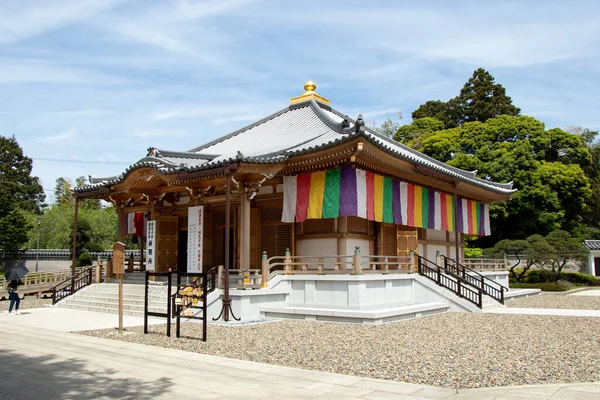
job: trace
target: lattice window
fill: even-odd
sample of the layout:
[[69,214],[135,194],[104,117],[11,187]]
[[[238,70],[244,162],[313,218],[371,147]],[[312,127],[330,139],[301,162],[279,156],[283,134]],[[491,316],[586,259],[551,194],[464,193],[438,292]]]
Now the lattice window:
[[282,215],[282,208],[261,208],[260,211],[260,220],[263,221],[281,221]]
[[[213,219],[213,223],[214,227],[224,227],[225,225],[225,213],[214,213]],[[234,227],[233,226],[234,221],[233,218],[234,214],[232,211],[230,214],[230,226]]]
[[395,256],[397,252],[396,233],[396,225],[391,225],[383,224],[383,237],[382,239],[383,247],[382,251],[384,256]]
[[277,256],[281,256],[285,255],[285,249],[291,249],[291,242],[292,238],[291,231],[291,224],[282,224],[280,225],[269,225],[261,226],[261,252],[266,250],[269,257]]

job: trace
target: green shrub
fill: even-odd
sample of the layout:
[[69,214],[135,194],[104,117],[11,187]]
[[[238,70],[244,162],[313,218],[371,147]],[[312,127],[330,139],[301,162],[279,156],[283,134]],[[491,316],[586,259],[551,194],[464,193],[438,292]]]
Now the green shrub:
[[528,271],[525,279],[525,283],[533,283],[531,284],[542,283],[555,282],[555,278],[554,274],[550,271],[544,270],[531,270]]
[[595,277],[591,275],[581,273],[573,272],[561,272],[561,278],[575,284],[580,284],[588,286],[600,286],[600,280]]
[[517,288],[528,289],[532,289],[534,288],[541,289],[542,291],[557,292],[570,290],[571,286],[559,284],[555,282],[546,282],[544,283],[512,283],[509,285],[511,289]]
[[483,254],[483,249],[479,248],[468,248],[468,247],[464,249],[464,254],[465,258],[481,258]]

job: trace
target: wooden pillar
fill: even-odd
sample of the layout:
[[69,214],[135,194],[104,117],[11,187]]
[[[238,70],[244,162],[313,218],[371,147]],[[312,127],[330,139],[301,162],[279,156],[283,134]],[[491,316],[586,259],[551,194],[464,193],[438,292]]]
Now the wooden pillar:
[[240,264],[239,268],[247,270],[250,269],[250,230],[251,218],[250,201],[243,192],[240,197],[240,233],[239,248]]
[[225,271],[224,282],[224,310],[223,317],[224,321],[229,321],[230,292],[229,294],[230,286],[229,278],[230,260],[230,227],[231,211],[230,213],[231,203],[230,174],[227,170],[226,177],[226,192],[225,227],[225,260],[224,273]]
[[126,229],[126,214],[124,210],[125,209],[119,208],[117,209],[118,219],[118,228],[117,241],[125,243]]
[[72,272],[71,276],[74,277],[76,272],[76,264],[77,256],[76,252],[77,236],[78,215],[79,205],[79,200],[76,196],[75,202],[74,221],[73,229],[72,246]]

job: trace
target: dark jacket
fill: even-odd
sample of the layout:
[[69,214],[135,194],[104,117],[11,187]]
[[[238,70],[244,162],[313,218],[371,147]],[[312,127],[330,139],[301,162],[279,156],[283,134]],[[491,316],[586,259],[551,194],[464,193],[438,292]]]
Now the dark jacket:
[[16,280],[12,280],[8,285],[8,291],[11,292],[17,292],[18,286],[18,281]]

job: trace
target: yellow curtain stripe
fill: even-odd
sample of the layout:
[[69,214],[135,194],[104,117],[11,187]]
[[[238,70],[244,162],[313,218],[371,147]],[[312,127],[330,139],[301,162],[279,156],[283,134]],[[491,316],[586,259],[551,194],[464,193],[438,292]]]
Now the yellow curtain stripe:
[[325,171],[319,171],[321,172],[316,172],[311,175],[310,193],[308,213],[307,218],[311,219],[315,218],[319,219],[322,218],[322,209],[324,196],[324,192],[326,173]]
[[379,222],[383,222],[383,211],[384,189],[384,176],[375,174],[374,179],[374,211],[375,221]]

